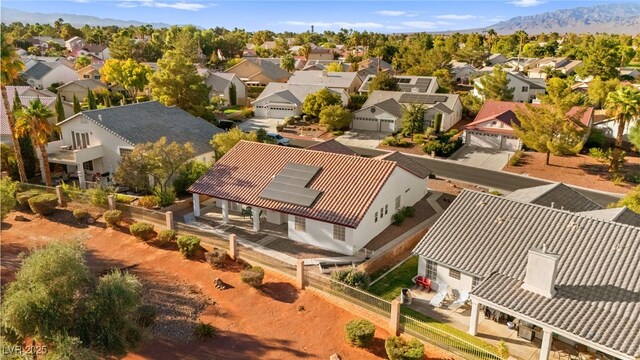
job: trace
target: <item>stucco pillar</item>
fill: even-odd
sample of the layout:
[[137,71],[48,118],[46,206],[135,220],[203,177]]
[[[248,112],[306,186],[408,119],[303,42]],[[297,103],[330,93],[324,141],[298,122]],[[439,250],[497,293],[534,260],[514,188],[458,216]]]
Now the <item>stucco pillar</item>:
[[389,332],[392,336],[396,336],[398,334],[400,318],[401,309],[400,308],[400,299],[396,299],[391,302],[391,308],[389,324]]
[[259,217],[260,209],[256,207],[252,207],[252,213],[253,227],[253,231],[256,233],[260,231],[260,221]]
[[83,189],[87,188],[86,187],[86,182],[84,169],[81,164],[80,167],[79,165],[80,170],[78,170],[78,179],[79,187]]
[[200,201],[199,194],[195,193],[192,194],[193,198],[193,212],[195,217],[199,217],[200,215]]
[[64,202],[63,193],[61,185],[57,185],[55,188],[58,201],[58,205],[59,207],[63,207],[64,206]]
[[228,254],[231,259],[236,260],[238,254],[237,253],[237,241],[236,234],[230,234],[229,237],[229,247]]
[[547,328],[543,328],[542,345],[541,343],[540,355],[539,359],[542,360],[548,360],[550,356],[550,352],[552,343],[552,332],[551,330]]
[[166,225],[167,229],[172,230],[176,229],[175,228],[173,213],[172,211],[167,211],[165,214],[166,221]]
[[296,275],[296,282],[299,289],[304,289],[304,259],[298,259],[296,264],[297,268]]
[[229,212],[228,207],[229,209],[229,204],[228,200],[219,200],[221,201],[222,217],[223,224],[227,224],[228,222]]
[[116,208],[115,196],[112,194],[110,195],[108,195],[108,204],[109,210],[115,210]]
[[474,336],[477,334],[477,330],[479,319],[480,312],[479,311],[479,305],[480,305],[476,300],[472,300],[472,305],[470,319],[469,325],[469,329],[468,333]]

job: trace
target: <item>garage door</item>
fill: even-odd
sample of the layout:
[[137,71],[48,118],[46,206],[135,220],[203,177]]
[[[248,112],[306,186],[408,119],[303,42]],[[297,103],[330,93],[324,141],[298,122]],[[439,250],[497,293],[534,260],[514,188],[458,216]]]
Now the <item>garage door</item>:
[[272,118],[276,118],[283,119],[288,116],[295,116],[294,109],[290,108],[278,107],[270,107],[268,111],[268,117]]
[[516,151],[520,149],[520,144],[518,139],[504,136],[502,142],[502,144],[501,149],[513,151]]
[[378,120],[376,119],[362,118],[357,117],[352,120],[352,128],[358,130],[363,130],[378,131]]
[[395,121],[393,120],[381,120],[381,122],[380,127],[381,125],[380,131],[385,132],[393,132],[396,130],[394,129]]
[[470,133],[469,145],[471,145],[485,148],[500,149],[501,141],[499,135],[479,133]]

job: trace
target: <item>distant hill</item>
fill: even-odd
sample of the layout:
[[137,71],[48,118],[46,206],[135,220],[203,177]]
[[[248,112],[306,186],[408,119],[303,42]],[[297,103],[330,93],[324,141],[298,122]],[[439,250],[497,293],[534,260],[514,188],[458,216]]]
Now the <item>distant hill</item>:
[[1,7],[1,21],[6,24],[14,22],[19,22],[32,24],[36,23],[45,24],[53,24],[57,19],[62,18],[66,22],[77,27],[81,27],[86,24],[92,26],[108,26],[113,25],[121,27],[138,26],[149,24],[156,28],[169,27],[172,25],[161,23],[147,23],[131,20],[121,20],[106,18],[100,18],[92,16],[68,14],[64,13],[46,13],[30,12]]
[[542,13],[536,15],[516,17],[487,27],[483,29],[476,29],[476,32],[493,28],[498,34],[509,34],[521,29],[530,34],[548,33],[552,32],[565,33],[569,32],[576,33],[597,33],[636,34],[640,33],[640,2],[634,3],[618,3],[588,6]]

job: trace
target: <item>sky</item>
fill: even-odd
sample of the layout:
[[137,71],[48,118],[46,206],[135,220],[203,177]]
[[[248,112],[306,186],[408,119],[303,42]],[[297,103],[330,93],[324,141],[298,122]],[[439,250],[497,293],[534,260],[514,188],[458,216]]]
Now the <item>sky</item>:
[[231,29],[236,27],[252,31],[268,29],[277,32],[287,31],[302,32],[314,25],[316,32],[346,28],[361,31],[373,31],[381,33],[456,30],[485,27],[516,16],[524,16],[550,11],[606,3],[606,1],[586,0],[559,1],[551,0],[500,0],[478,1],[449,0],[399,1],[332,1],[324,0],[254,1],[232,0],[214,1],[190,0],[59,0],[2,0],[2,6],[25,11],[48,13],[67,13],[125,20],[135,20],[143,22],[158,22],[170,24],[191,24],[206,28],[219,26]]

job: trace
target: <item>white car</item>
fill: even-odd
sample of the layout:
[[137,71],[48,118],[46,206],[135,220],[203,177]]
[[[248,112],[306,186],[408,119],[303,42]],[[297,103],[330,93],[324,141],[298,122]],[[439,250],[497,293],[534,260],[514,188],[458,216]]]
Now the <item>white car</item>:
[[276,144],[285,146],[289,146],[290,144],[290,139],[283,136],[277,133],[273,132],[267,132],[267,137],[268,137],[274,140]]

